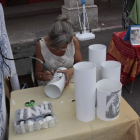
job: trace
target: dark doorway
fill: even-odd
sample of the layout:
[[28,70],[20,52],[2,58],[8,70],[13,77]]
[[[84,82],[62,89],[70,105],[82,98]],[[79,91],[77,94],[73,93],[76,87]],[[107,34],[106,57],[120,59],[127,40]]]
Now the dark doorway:
[[6,0],[6,5],[9,6],[17,5],[28,4],[29,2],[29,0]]

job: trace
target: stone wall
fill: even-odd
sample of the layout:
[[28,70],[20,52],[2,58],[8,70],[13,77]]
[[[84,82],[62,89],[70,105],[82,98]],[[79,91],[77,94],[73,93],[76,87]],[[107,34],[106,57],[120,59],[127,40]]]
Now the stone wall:
[[[70,18],[73,23],[75,27],[75,31],[78,31],[80,28],[78,13],[77,1],[75,0],[64,0],[64,5],[62,7],[62,14],[64,14]],[[93,29],[98,27],[98,9],[96,5],[94,5],[94,0],[87,0],[86,5],[86,10],[88,18],[89,24],[90,24],[90,28]],[[81,13],[83,10],[83,8],[80,3],[81,3],[81,0],[78,0],[79,8]]]

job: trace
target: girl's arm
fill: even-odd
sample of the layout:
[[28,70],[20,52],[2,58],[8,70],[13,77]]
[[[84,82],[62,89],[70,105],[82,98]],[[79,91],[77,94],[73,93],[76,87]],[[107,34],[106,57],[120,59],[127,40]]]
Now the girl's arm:
[[82,59],[81,50],[80,52],[80,47],[78,39],[74,36],[73,39],[75,49],[74,62],[75,63],[84,61]]
[[[52,79],[52,74],[48,71],[44,71],[44,67],[43,66],[40,62],[36,60],[36,64],[35,73],[36,78],[41,81],[48,81]],[[38,42],[36,48],[36,57],[44,62],[45,62],[43,57],[41,53],[41,51],[40,42]]]

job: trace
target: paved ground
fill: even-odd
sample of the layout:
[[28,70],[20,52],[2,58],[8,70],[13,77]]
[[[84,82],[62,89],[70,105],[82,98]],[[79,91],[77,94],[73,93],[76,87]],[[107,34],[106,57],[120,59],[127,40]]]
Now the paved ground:
[[122,19],[122,0],[110,0],[111,2],[112,3],[108,3],[108,0],[96,0],[94,1],[95,3],[98,7],[98,13],[99,17],[98,26],[102,28],[118,26],[121,26],[122,22],[121,23]]
[[[54,2],[50,2],[26,5],[6,7],[4,8],[5,16],[6,20],[5,20],[11,46],[13,50],[14,57],[19,57],[25,55],[32,55],[35,53],[35,49],[36,43],[39,38],[47,35],[50,27],[56,17],[60,14],[61,14],[61,6],[63,5],[63,1],[56,1],[58,2],[52,1]],[[97,6],[98,6],[99,20],[98,28],[93,30],[99,31],[104,30],[106,31],[98,33],[95,33],[96,37],[96,39],[92,41],[85,41],[84,43],[80,43],[81,45],[81,49],[84,61],[88,59],[88,51],[87,47],[91,44],[100,43],[104,44],[108,46],[112,35],[113,30],[108,31],[108,29],[112,28],[121,27],[121,17],[122,13],[121,14],[122,9],[121,4],[122,6],[122,0],[111,0],[111,3],[108,3],[108,0],[96,0],[94,1]],[[16,62],[18,74],[25,74],[30,71],[31,60],[27,61],[26,66],[25,68],[25,64],[20,65],[23,60],[22,59],[20,63],[20,61]],[[120,28],[119,31],[123,30],[124,29]]]
[[[36,43],[39,38],[47,35],[50,27],[56,17],[60,14],[61,14],[61,5],[63,5],[63,1],[56,1],[58,2],[53,1],[53,2],[42,3],[27,5],[16,6],[6,7],[4,9],[5,15],[6,21],[5,19],[8,34],[12,49],[13,49],[14,57],[19,57],[25,55],[33,55],[35,52],[35,47]],[[122,0],[111,0],[111,3],[108,3],[108,0],[94,0],[95,4],[98,6],[99,20],[98,28],[93,30],[99,31],[104,30],[106,31],[98,33],[95,33],[96,37],[96,39],[92,41],[87,41],[83,43],[79,43],[81,44],[81,49],[84,61],[88,59],[88,52],[87,47],[91,44],[100,43],[104,44],[108,46],[112,35],[113,30],[108,31],[108,29],[112,28],[121,27],[122,3]],[[20,63],[21,62],[17,62],[16,61],[18,74],[24,74],[30,71],[30,63],[27,63],[26,66]],[[120,28],[119,31],[123,30],[124,29]],[[27,62],[31,62],[30,60]],[[20,60],[23,61],[25,60]]]
[[[129,93],[124,86],[122,90],[122,95],[123,97],[129,104],[137,113],[140,117],[140,107],[139,109],[140,105],[140,85],[139,87],[140,83],[140,73],[137,77],[135,82],[134,83],[133,90],[132,94],[129,94]],[[128,87],[130,90],[131,84],[129,84],[125,86]]]
[[[39,38],[48,34],[49,27],[50,27],[56,17],[61,14],[61,6],[63,5],[63,1],[54,1],[50,2],[45,2],[41,3],[24,5],[18,6],[5,7],[4,10],[6,20],[6,24],[7,30],[11,44],[19,44],[26,42],[30,42],[38,39]],[[95,3],[98,7],[99,21],[98,28],[99,30],[116,26],[121,26],[122,8],[122,0],[111,0],[111,2],[109,5],[108,0],[95,0]]]

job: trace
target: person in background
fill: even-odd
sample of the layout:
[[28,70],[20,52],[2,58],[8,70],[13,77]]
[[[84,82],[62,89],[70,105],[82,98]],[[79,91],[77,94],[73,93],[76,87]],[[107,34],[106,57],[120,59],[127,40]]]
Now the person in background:
[[136,0],[123,0],[123,6],[122,4],[123,10],[122,21],[122,25],[124,29],[126,29],[132,24],[133,24],[129,17],[129,15],[133,6],[133,5],[135,1]]
[[129,16],[129,17],[134,25],[138,25],[139,27],[140,23],[140,0],[133,0],[135,1],[132,8],[130,13]]
[[[74,64],[82,61],[82,55],[81,55],[79,43],[77,39],[73,34],[73,25],[69,19],[64,15],[61,15],[57,17],[57,18],[50,28],[49,34],[38,42],[36,48],[36,57],[43,61],[52,71],[53,73],[57,68],[61,67],[65,67],[68,70],[58,71],[64,73],[66,76],[66,86],[68,85],[69,81],[73,75],[74,72],[73,65]],[[38,83],[38,85],[46,85],[52,78],[52,73],[48,71],[44,71],[44,68],[40,62],[36,61],[36,64],[35,75],[37,79]]]

